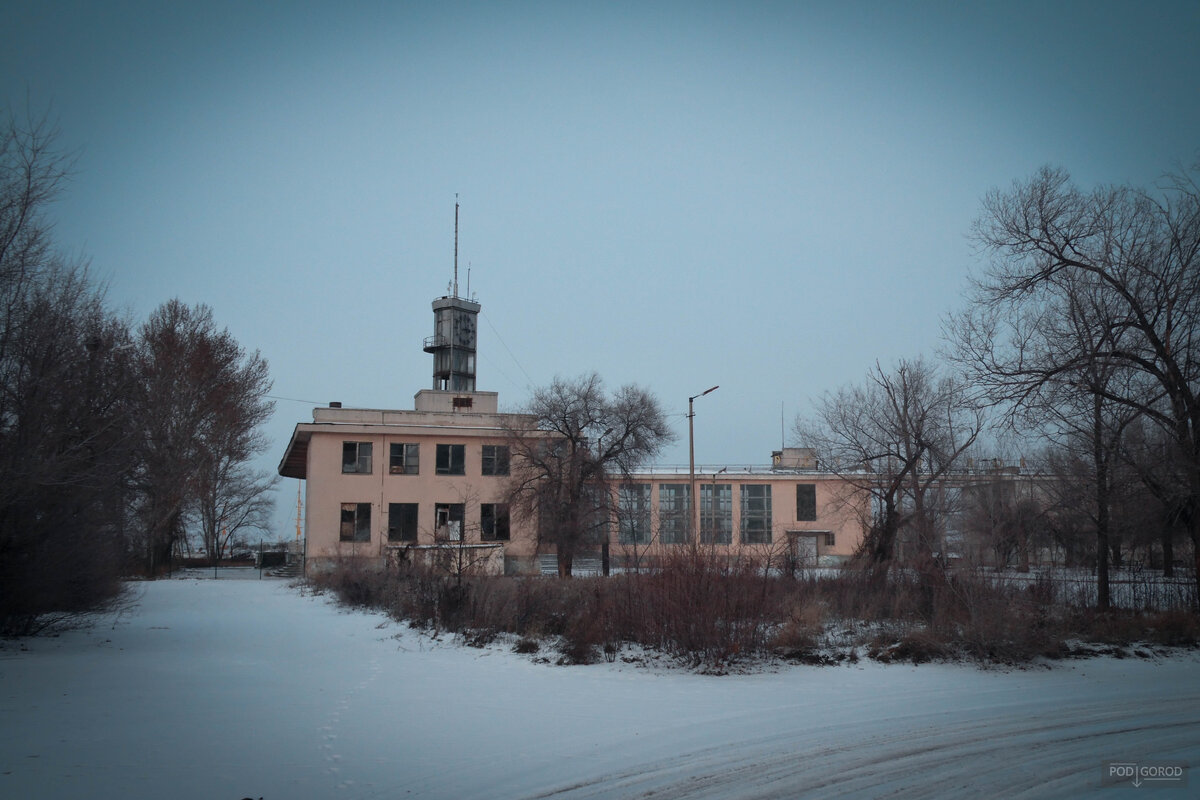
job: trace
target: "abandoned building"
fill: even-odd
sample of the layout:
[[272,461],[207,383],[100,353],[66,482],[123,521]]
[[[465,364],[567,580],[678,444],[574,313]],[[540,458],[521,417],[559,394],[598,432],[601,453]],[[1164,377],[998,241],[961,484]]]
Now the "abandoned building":
[[[476,390],[477,302],[458,296],[458,288],[433,302],[434,331],[422,348],[433,356],[433,387],[417,392],[412,410],[343,408],[338,402],[313,410],[312,421],[297,423],[278,468],[279,475],[305,481],[304,546],[309,565],[340,558],[436,557],[451,548],[458,554],[469,551],[472,564],[487,573],[532,574],[554,558],[553,549],[538,545],[537,521],[512,514],[506,500],[510,471],[508,439],[513,428],[532,425],[528,416],[498,412],[498,394]],[[845,483],[835,475],[821,472],[807,450],[790,448],[774,453],[771,463],[760,468],[726,465],[697,467],[694,483],[689,469],[649,467],[613,483],[613,518],[607,529],[608,550],[614,567],[651,560],[665,548],[697,543],[725,555],[755,555],[794,559],[793,563],[816,566],[837,564],[852,555],[862,536],[861,509],[845,503]],[[692,486],[700,502],[693,511]],[[594,560],[581,553],[584,566]]]

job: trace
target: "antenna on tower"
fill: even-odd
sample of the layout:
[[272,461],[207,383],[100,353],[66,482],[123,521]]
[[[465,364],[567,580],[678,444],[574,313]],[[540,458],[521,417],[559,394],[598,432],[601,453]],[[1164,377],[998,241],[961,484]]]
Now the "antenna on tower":
[[458,195],[456,192],[455,217],[454,244],[454,265],[453,288],[453,296],[458,298],[458,239],[459,217],[459,210]]
[[471,263],[469,260],[468,264],[467,277],[467,283],[466,294],[467,300],[471,298],[470,284],[471,268]]

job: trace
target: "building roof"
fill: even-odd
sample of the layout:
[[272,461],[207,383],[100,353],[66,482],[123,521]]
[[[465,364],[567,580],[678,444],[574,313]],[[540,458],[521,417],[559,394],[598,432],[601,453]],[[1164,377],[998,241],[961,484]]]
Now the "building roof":
[[307,479],[307,456],[309,444],[314,434],[329,433],[344,435],[369,435],[383,433],[405,433],[422,436],[445,435],[506,436],[513,428],[531,424],[533,418],[525,414],[467,412],[463,411],[426,411],[340,408],[316,408],[313,412],[314,422],[297,424],[279,465],[278,472],[283,477]]

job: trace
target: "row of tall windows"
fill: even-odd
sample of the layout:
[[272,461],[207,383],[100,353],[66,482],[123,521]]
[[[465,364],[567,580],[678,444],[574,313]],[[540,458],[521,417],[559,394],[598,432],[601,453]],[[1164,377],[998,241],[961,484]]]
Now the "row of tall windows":
[[[420,475],[420,443],[393,442],[389,444],[389,473],[395,475]],[[344,441],[342,452],[342,474],[372,474],[373,442]],[[435,475],[466,475],[465,444],[435,444]],[[503,476],[509,474],[509,448],[505,445],[482,445],[481,474],[487,476]]]
[[[699,483],[699,501],[700,542],[707,544],[731,544],[733,539],[733,484]],[[618,490],[618,541],[623,544],[647,544],[652,540],[651,484],[622,484]],[[772,539],[772,486],[768,484],[741,484],[739,514],[742,543],[770,543]],[[663,543],[686,543],[689,528],[690,486],[686,484],[659,484],[659,541]],[[797,489],[797,521],[813,521],[817,520],[815,484],[798,484]]]
[[[419,503],[389,503],[386,523],[388,543],[416,543],[418,539]],[[349,502],[341,504],[340,540],[344,542],[370,542],[372,503]],[[436,503],[434,538],[441,541],[461,541],[464,535],[471,539],[470,532],[465,530],[466,516],[466,505],[461,503]],[[478,536],[481,541],[506,541],[510,539],[510,518],[508,505],[500,503],[480,503],[479,508]]]
[[[617,524],[620,544],[648,544],[653,540],[651,484],[623,484],[618,487]],[[733,540],[733,484],[700,483],[699,488],[700,542],[706,544],[731,544]],[[740,542],[748,544],[768,544],[772,542],[772,484],[740,484],[739,511]],[[689,541],[690,485],[665,483],[658,486],[658,541],[665,544],[681,544]],[[387,540],[394,542],[416,542],[418,503],[390,503]],[[342,507],[341,541],[370,541],[370,503],[344,503]],[[503,504],[481,504],[479,530],[482,541],[506,540],[510,537],[508,507]],[[435,504],[435,538],[454,541],[462,539],[464,522],[464,504]],[[796,488],[796,519],[801,522],[817,520],[815,484],[799,484]],[[507,448],[500,446],[484,446],[485,453],[491,449],[484,462],[490,474],[507,465]],[[413,452],[410,463],[408,449],[416,445],[392,444],[393,455],[400,454],[415,471],[417,454]],[[442,471],[462,464],[451,453],[443,464],[439,447],[438,474],[463,474]]]

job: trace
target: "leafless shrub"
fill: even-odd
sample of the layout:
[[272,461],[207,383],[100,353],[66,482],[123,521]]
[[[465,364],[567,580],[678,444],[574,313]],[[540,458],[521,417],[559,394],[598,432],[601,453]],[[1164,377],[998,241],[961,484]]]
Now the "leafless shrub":
[[1157,612],[1097,612],[1085,606],[1064,605],[1062,586],[1053,581],[964,570],[937,573],[895,569],[885,583],[850,570],[831,575],[795,577],[774,575],[752,560],[720,560],[700,550],[682,550],[666,558],[655,572],[563,580],[535,577],[480,576],[458,584],[452,577],[409,563],[385,571],[350,561],[318,578],[350,604],[379,607],[420,627],[457,633],[464,643],[482,647],[503,632],[519,638],[514,650],[533,654],[551,641],[561,664],[592,663],[602,656],[614,661],[623,645],[636,645],[664,653],[693,668],[719,673],[738,661],[779,658],[811,664],[827,664],[856,658],[860,647],[871,657],[884,662],[968,659],[984,663],[1018,664],[1038,658],[1060,658],[1074,654],[1071,640],[1123,646],[1139,641],[1186,647],[1200,640],[1200,619],[1186,608]]
[[540,651],[540,644],[538,640],[530,638],[521,638],[514,646],[513,651],[519,654],[534,654]]
[[868,652],[870,658],[884,663],[901,662],[910,662],[917,664],[933,661],[943,660],[953,655],[954,651],[940,638],[926,630],[912,630],[907,632],[897,641],[880,636],[872,645]]
[[1183,608],[1177,608],[1153,615],[1148,623],[1151,640],[1160,644],[1172,646],[1184,646],[1195,647],[1200,640],[1200,616]]

